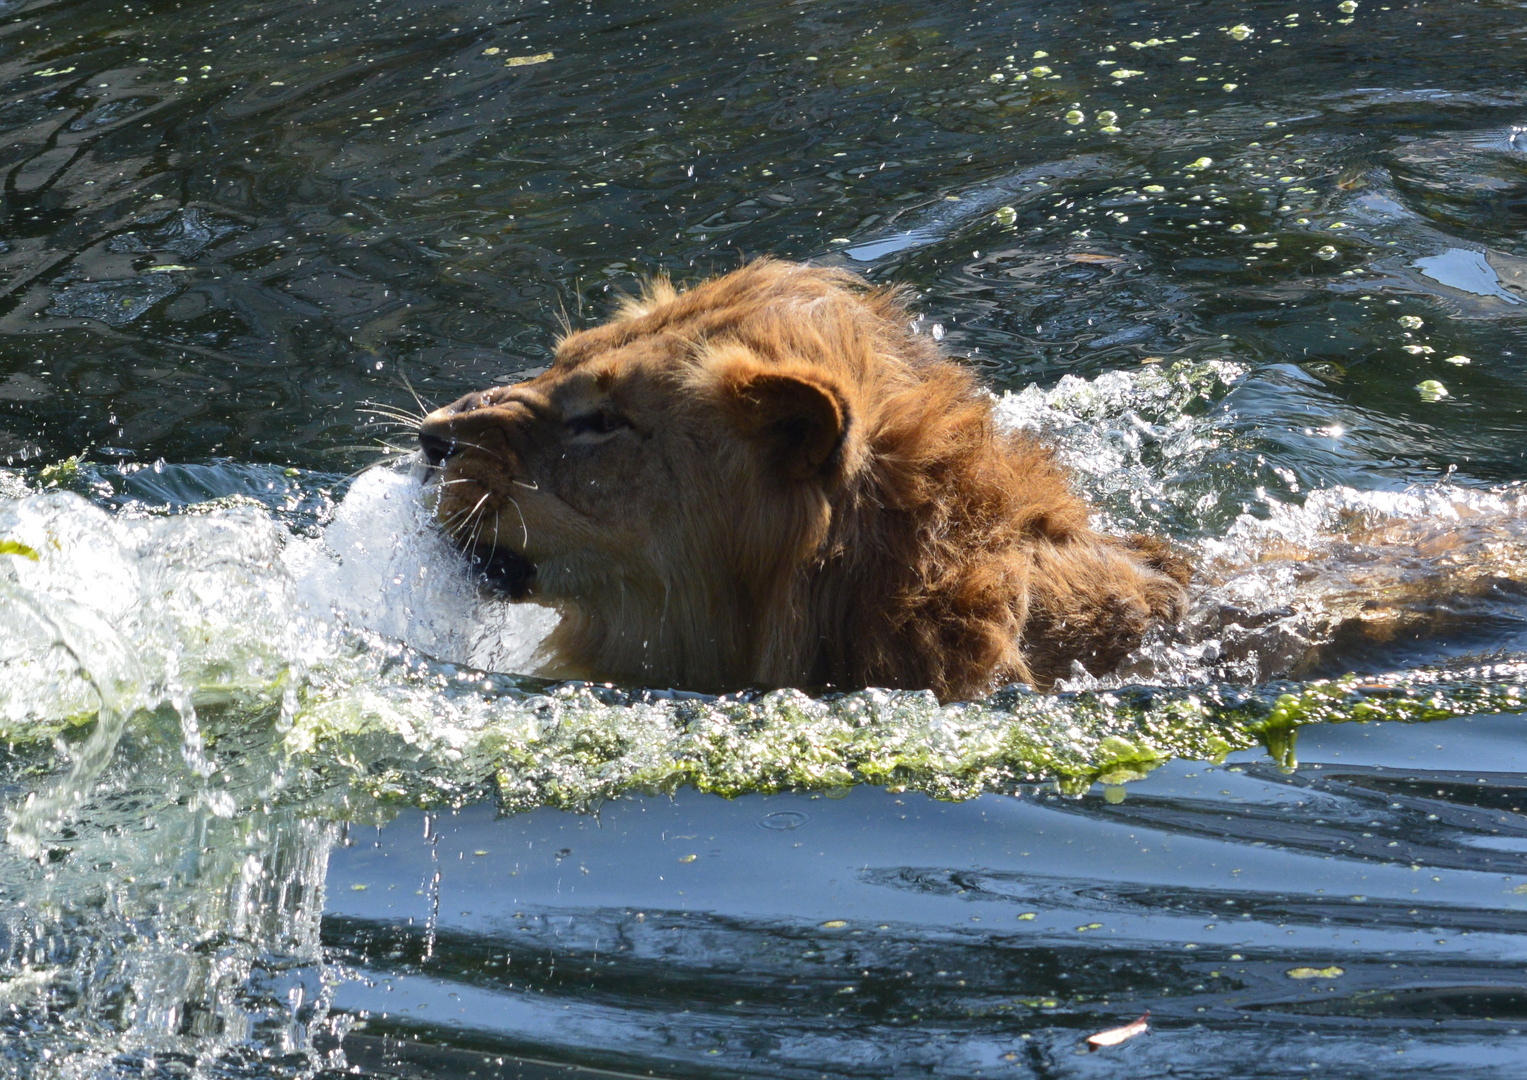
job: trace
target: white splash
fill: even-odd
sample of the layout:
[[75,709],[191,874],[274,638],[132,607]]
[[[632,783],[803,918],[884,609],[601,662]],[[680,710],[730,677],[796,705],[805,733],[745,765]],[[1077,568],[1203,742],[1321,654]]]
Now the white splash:
[[319,540],[293,539],[286,547],[283,558],[294,583],[299,608],[311,617],[342,626],[374,632],[436,658],[490,671],[525,673],[532,670],[534,650],[555,625],[558,617],[550,609],[532,604],[512,604],[483,596],[467,563],[433,525],[414,476],[389,468],[376,468],[356,479]]

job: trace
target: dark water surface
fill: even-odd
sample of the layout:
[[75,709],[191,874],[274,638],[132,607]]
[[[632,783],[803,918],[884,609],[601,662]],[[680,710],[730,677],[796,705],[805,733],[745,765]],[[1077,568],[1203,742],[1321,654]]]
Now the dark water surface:
[[[1517,1],[1395,3],[730,3],[11,0],[0,8],[0,536],[38,555],[0,554],[0,783],[10,831],[0,859],[0,1072],[15,1077],[562,1076],[1527,1076],[1527,723],[1519,715],[1527,646],[1527,6]],[[410,436],[384,416],[540,369],[564,326],[599,319],[646,274],[693,278],[761,254],[831,262],[916,289],[921,326],[990,381],[1004,420],[1051,434],[1109,527],[1155,529],[1195,551],[1206,581],[1188,631],[1144,649],[1126,675],[1179,696],[997,697],[963,711],[912,697],[710,703],[546,688],[515,677],[543,626],[512,615],[467,634],[468,584],[429,578],[430,554],[392,552],[415,496],[396,472],[349,477]],[[1091,1054],[1084,1038],[1150,1011],[1152,1034]],[[1209,682],[1264,683],[1242,700]]]

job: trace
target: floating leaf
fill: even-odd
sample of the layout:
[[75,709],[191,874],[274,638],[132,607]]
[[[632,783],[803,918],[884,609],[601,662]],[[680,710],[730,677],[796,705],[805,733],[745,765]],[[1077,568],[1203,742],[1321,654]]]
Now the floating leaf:
[[1087,1039],[1089,1050],[1094,1051],[1120,1044],[1148,1031],[1149,1011],[1138,1019],[1126,1025],[1096,1033]]
[[1124,264],[1126,260],[1117,256],[1098,253],[1084,252],[1073,252],[1064,256],[1068,261],[1077,263],[1099,265],[1119,265]]

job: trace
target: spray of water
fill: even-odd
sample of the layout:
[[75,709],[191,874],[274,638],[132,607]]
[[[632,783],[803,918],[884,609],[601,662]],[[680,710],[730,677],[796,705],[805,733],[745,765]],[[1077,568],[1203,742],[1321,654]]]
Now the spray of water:
[[1077,471],[1105,526],[1126,531],[1166,521],[1200,564],[1202,584],[1186,626],[1147,642],[1116,678],[1078,678],[1057,696],[1007,689],[984,701],[941,705],[928,694],[872,690],[817,698],[791,690],[715,697],[539,682],[526,676],[555,613],[483,598],[463,563],[431,527],[413,476],[387,467],[360,476],[319,530],[294,529],[268,509],[237,498],[177,514],[106,510],[75,493],[18,490],[0,500],[0,608],[0,723],[6,731],[7,845],[0,852],[0,884],[15,901],[0,918],[0,995],[34,1009],[59,987],[86,988],[56,1040],[27,1059],[39,1074],[95,1076],[107,1061],[183,1052],[207,1061],[273,1045],[316,1065],[320,1036],[336,1032],[325,1003],[333,979],[317,940],[328,854],[345,822],[383,820],[401,804],[454,805],[494,795],[505,808],[590,807],[624,792],[694,787],[723,794],[875,784],[953,799],[1051,781],[1070,791],[1137,778],[1176,755],[1210,760],[1259,743],[1291,768],[1300,724],[1376,718],[1411,720],[1523,708],[1521,657],[1460,653],[1389,662],[1381,650],[1483,614],[1510,630],[1527,553],[1521,492],[1446,488],[1377,493],[1330,487],[1300,499],[1277,494],[1223,405],[1242,373],[1227,363],[1159,365],[1007,396],[997,404],[1004,422],[1043,430]]

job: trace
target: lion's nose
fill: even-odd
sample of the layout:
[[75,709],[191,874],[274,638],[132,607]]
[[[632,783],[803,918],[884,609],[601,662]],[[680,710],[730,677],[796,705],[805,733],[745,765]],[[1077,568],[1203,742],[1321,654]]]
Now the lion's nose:
[[450,420],[447,410],[438,410],[425,418],[421,424],[418,433],[418,438],[421,450],[429,466],[437,467],[456,450],[456,441],[451,433]]
[[454,451],[454,441],[450,439],[421,430],[419,434],[419,441],[421,450],[429,466],[437,467]]

